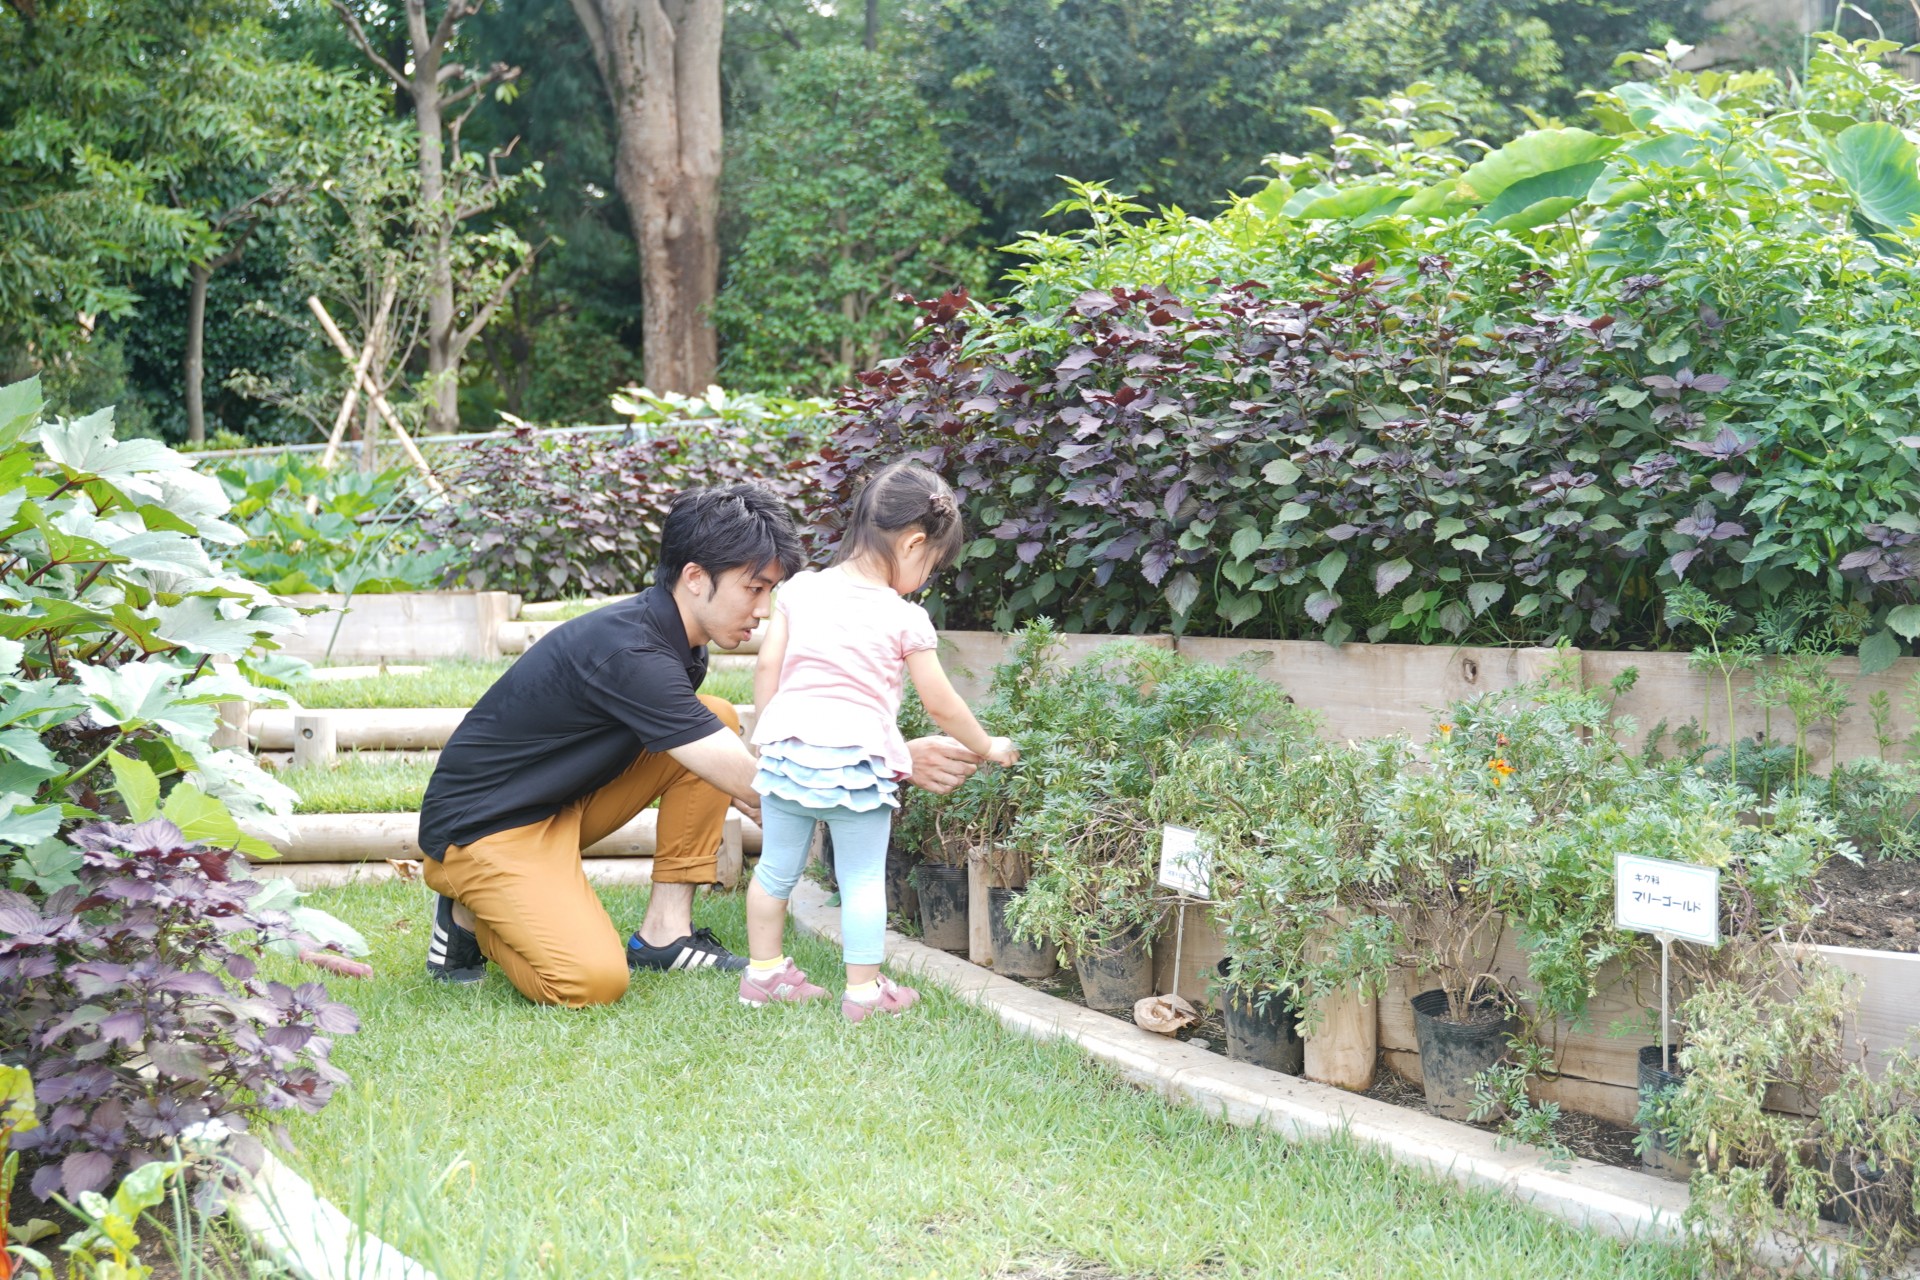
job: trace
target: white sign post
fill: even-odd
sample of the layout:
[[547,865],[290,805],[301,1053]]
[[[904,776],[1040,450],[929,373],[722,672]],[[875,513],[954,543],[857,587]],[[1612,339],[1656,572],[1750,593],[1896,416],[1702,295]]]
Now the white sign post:
[[1616,926],[1624,929],[1652,934],[1661,944],[1661,1045],[1663,1070],[1671,1070],[1669,1025],[1670,959],[1672,943],[1679,939],[1716,947],[1719,942],[1719,870],[1715,868],[1633,855],[1615,855]]
[[1163,826],[1160,862],[1157,880],[1160,885],[1174,890],[1177,896],[1176,943],[1171,994],[1177,997],[1182,961],[1185,908],[1189,899],[1210,902],[1213,853],[1203,842],[1200,833],[1188,828],[1168,824]]

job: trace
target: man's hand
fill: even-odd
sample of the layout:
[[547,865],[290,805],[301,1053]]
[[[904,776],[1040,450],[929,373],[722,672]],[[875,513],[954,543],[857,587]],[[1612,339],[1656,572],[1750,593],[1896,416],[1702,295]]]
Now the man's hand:
[[747,819],[758,825],[762,819],[759,803],[750,803],[740,797],[730,797],[730,803],[732,808],[740,813]]
[[912,762],[910,781],[913,785],[935,794],[946,794],[971,777],[980,765],[981,759],[955,739],[945,736],[931,736],[913,740],[907,743]]

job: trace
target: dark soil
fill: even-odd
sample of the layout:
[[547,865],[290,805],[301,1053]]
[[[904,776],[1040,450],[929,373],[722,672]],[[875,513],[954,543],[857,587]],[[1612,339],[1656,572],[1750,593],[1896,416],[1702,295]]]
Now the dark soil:
[[1920,952],[1920,862],[1870,859],[1860,866],[1838,858],[1832,861],[1818,879],[1817,886],[1826,899],[1824,911],[1812,939],[1823,944],[1902,952]]
[[[173,1240],[172,1201],[164,1201],[139,1221],[137,1257],[152,1270],[152,1280],[181,1280],[190,1274],[196,1280],[236,1280],[249,1274],[245,1246],[223,1221],[198,1243],[199,1266],[183,1270]],[[65,1257],[59,1245],[85,1225],[55,1202],[41,1202],[28,1190],[32,1171],[23,1165],[7,1209],[8,1221],[20,1227],[37,1218],[53,1223],[57,1231],[36,1241],[31,1246],[55,1261],[57,1273],[63,1273]]]
[[[1564,1110],[1557,1130],[1561,1140],[1577,1156],[1612,1166],[1635,1169],[1640,1168],[1640,1158],[1634,1148],[1636,1131],[1584,1113]],[[1422,1087],[1382,1065],[1374,1085],[1364,1096],[1433,1115],[1439,1114],[1427,1105]],[[1491,1131],[1498,1126],[1485,1124],[1473,1126]]]

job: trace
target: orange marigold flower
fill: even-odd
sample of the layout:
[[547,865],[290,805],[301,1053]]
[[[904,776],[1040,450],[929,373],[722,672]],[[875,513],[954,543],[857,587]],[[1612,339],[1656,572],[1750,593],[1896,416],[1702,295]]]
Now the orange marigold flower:
[[1501,778],[1514,773],[1514,768],[1503,758],[1494,758],[1489,763],[1490,769]]
[[1504,746],[1509,744],[1509,738],[1503,732],[1496,735],[1497,745]]
[[1437,727],[1439,733],[1443,735],[1450,735],[1455,727],[1450,723],[1440,723]]

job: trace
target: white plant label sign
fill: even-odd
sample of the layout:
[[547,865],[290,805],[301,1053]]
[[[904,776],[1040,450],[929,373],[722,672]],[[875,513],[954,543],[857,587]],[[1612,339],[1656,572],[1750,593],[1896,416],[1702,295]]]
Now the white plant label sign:
[[1671,937],[1712,946],[1719,944],[1719,869],[1634,855],[1615,855],[1616,924],[1623,929]]
[[1188,897],[1204,900],[1211,899],[1211,877],[1213,869],[1213,854],[1203,841],[1198,831],[1166,823],[1163,827],[1158,883]]

